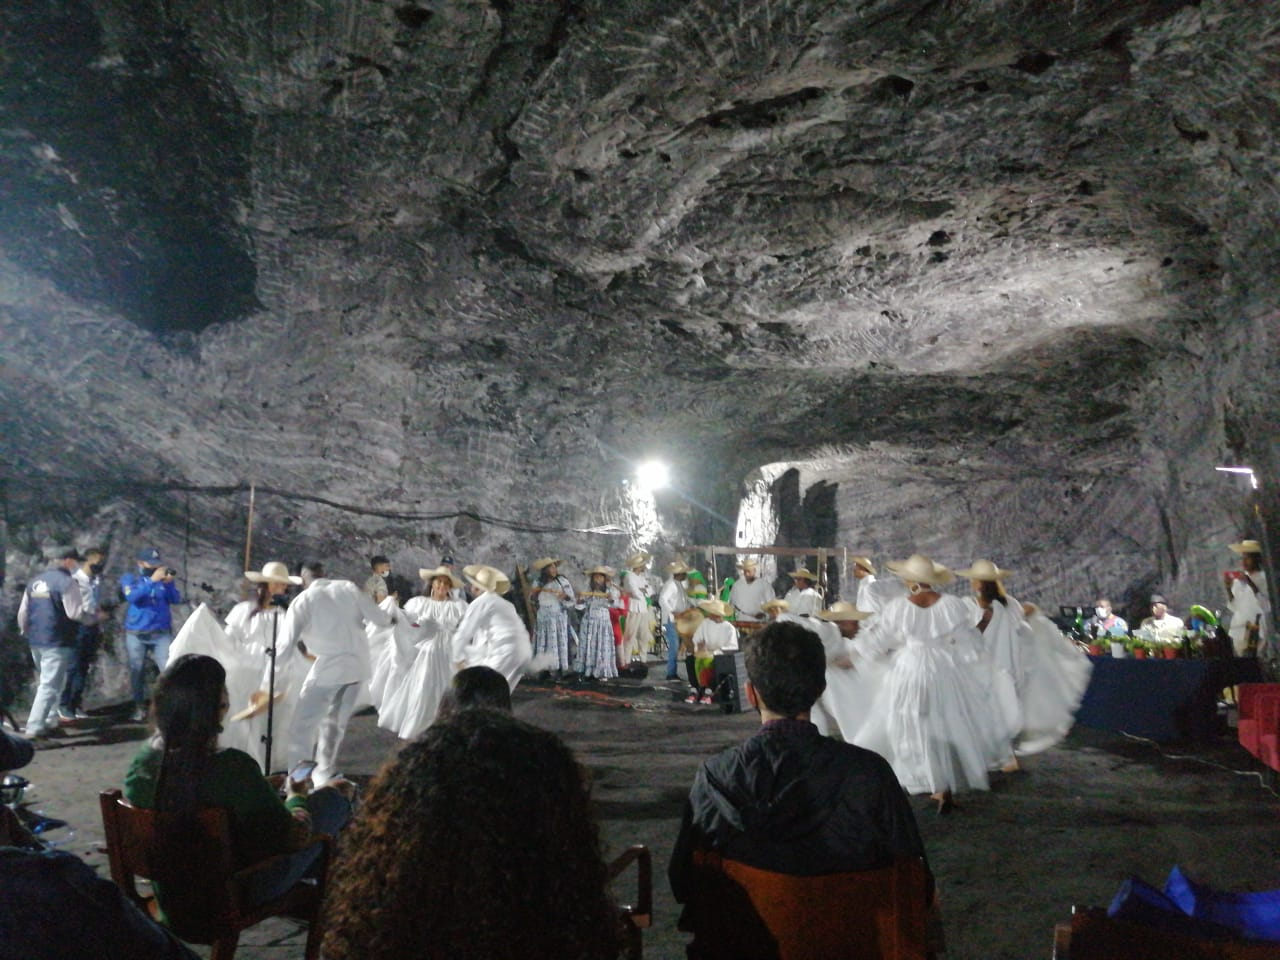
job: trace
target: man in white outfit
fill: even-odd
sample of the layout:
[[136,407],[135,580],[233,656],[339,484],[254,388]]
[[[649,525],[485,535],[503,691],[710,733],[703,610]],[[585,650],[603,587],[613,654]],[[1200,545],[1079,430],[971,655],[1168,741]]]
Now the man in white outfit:
[[490,667],[503,675],[513,692],[532,657],[532,649],[528,631],[513,605],[502,597],[511,587],[509,579],[498,569],[485,565],[468,565],[463,571],[475,596],[452,637],[452,659],[456,671],[475,666]]
[[803,567],[790,574],[794,584],[785,597],[789,605],[790,613],[796,617],[816,616],[823,608],[822,597],[814,587],[817,579],[816,575]]
[[309,564],[302,570],[303,592],[291,603],[280,629],[279,646],[288,648],[300,641],[315,659],[303,683],[289,730],[287,755],[289,766],[314,756],[317,765],[311,778],[317,789],[335,777],[338,753],[350,718],[355,709],[362,686],[371,678],[371,664],[365,622],[386,627],[395,621],[352,581],[325,579],[320,564]]
[[667,644],[667,661],[666,680],[679,680],[676,670],[677,654],[680,642],[676,624],[676,616],[688,609],[690,604],[686,591],[686,582],[689,568],[682,560],[674,560],[667,565],[666,570],[668,577],[659,594],[658,602],[663,633]]
[[1269,636],[1270,604],[1266,575],[1262,567],[1262,549],[1258,540],[1243,540],[1229,545],[1229,549],[1240,557],[1240,570],[1224,573],[1224,581],[1229,597],[1227,606],[1231,613],[1228,631],[1237,657],[1255,654],[1269,660],[1275,655],[1262,644]]
[[759,622],[767,619],[760,605],[775,598],[772,586],[757,577],[758,567],[756,560],[748,559],[741,563],[742,576],[732,586],[729,599],[731,604],[737,612],[736,619],[742,621]]

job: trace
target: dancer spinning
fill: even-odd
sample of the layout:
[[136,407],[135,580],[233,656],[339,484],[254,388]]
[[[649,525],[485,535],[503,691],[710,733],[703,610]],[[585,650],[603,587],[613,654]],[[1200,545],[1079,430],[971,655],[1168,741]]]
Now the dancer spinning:
[[539,583],[532,588],[532,596],[537,602],[537,609],[534,642],[535,669],[550,670],[559,678],[570,670],[569,643],[570,627],[567,612],[577,603],[574,590],[568,579],[559,575],[558,566],[561,560],[547,557],[534,560],[530,568],[539,573]]
[[511,688],[515,689],[532,655],[528,632],[515,607],[502,596],[510,590],[510,580],[498,569],[485,565],[469,565],[463,571],[476,598],[468,607],[452,638],[452,658],[456,669],[481,665],[493,668],[506,677]]
[[904,788],[910,793],[929,793],[942,814],[953,808],[952,792],[967,789],[988,790],[988,770],[1011,759],[1007,735],[989,703],[979,673],[966,667],[960,656],[974,657],[983,643],[961,598],[940,594],[935,588],[955,580],[952,572],[919,553],[886,566],[906,583],[909,595],[889,602],[880,613],[877,640],[882,650],[898,650],[866,724],[853,739],[856,744],[876,751],[888,759]]
[[580,628],[578,669],[585,677],[605,680],[618,677],[618,659],[615,650],[615,638],[609,611],[619,600],[619,593],[610,583],[613,571],[605,566],[597,566],[588,571],[589,581],[587,590],[578,595],[579,606],[584,610]]

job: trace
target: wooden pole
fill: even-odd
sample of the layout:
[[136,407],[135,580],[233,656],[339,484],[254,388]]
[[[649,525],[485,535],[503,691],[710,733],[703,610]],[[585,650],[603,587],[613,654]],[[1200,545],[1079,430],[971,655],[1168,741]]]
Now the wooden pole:
[[251,550],[253,529],[255,502],[255,484],[251,482],[250,487],[244,556],[244,570],[252,570],[251,559]]

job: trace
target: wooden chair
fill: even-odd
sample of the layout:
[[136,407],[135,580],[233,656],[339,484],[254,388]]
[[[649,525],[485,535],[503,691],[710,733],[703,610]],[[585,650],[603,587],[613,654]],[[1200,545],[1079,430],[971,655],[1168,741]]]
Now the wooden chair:
[[695,873],[682,928],[695,933],[688,956],[716,960],[920,960],[930,957],[928,926],[930,913],[928,877],[921,859],[902,857],[883,869],[816,876],[795,876],[759,869],[704,851],[694,851]]
[[624,956],[629,960],[640,960],[643,956],[643,930],[649,928],[652,922],[652,865],[650,851],[643,845],[631,845],[609,864],[608,873],[610,881],[616,880],[633,862],[637,868],[637,894],[634,903],[618,905],[624,938]]
[[1232,940],[1208,940],[1189,937],[1109,918],[1104,909],[1074,907],[1071,923],[1056,925],[1054,935],[1053,960],[1279,960],[1280,944]]
[[285,916],[309,922],[305,958],[313,960],[319,956],[321,937],[320,911],[332,849],[332,838],[319,834],[313,842],[321,846],[314,882],[298,883],[282,896],[262,904],[248,904],[244,893],[254,877],[288,859],[292,854],[281,854],[239,870],[235,868],[229,822],[225,808],[205,808],[199,814],[206,854],[200,861],[183,864],[181,877],[190,879],[191,887],[163,895],[165,903],[159,904],[155,896],[139,893],[137,879],[154,880],[159,872],[167,890],[180,883],[172,866],[159,867],[151,858],[158,818],[156,811],[131,806],[117,788],[101,792],[100,802],[112,879],[132,902],[188,942],[212,945],[212,960],[232,960],[242,931],[272,916]]

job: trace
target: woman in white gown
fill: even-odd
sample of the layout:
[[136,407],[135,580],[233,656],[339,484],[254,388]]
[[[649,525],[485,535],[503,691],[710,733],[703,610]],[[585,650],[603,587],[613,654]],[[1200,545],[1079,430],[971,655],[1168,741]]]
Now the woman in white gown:
[[435,720],[440,703],[452,680],[451,646],[453,634],[466,612],[468,604],[453,595],[463,584],[446,566],[419,570],[423,580],[429,584],[430,595],[414,597],[405,604],[404,612],[421,633],[416,655],[402,682],[384,700],[384,709],[379,712],[379,725],[394,732],[403,739],[414,739]]
[[880,753],[889,761],[902,786],[910,793],[929,793],[942,814],[951,811],[953,792],[969,789],[987,790],[989,769],[1006,761],[1009,754],[1007,735],[990,704],[979,673],[965,664],[977,657],[983,643],[961,598],[939,594],[935,588],[955,579],[948,569],[919,554],[886,566],[906,583],[909,595],[891,600],[880,613],[876,636],[881,652],[897,651],[867,722],[854,738],[856,744]]
[[465,566],[463,572],[470,585],[475,598],[469,605],[452,638],[452,659],[455,670],[471,666],[487,666],[503,674],[513,692],[532,657],[532,649],[528,631],[513,605],[502,596],[511,589],[510,579],[498,569],[487,565]]

